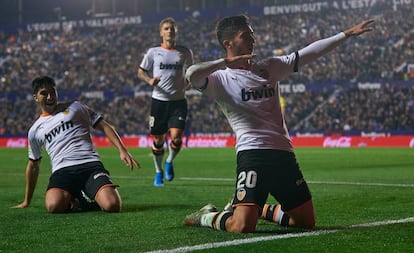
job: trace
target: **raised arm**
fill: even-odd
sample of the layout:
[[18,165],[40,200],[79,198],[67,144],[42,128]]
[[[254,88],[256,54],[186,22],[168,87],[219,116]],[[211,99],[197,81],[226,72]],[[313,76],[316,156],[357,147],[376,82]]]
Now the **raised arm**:
[[109,123],[104,120],[102,120],[98,122],[98,124],[94,127],[98,130],[102,131],[108,138],[115,147],[117,147],[118,151],[119,151],[121,160],[132,170],[134,167],[140,168],[140,165],[133,157],[128,151],[117,132],[115,130]]
[[375,21],[371,19],[362,22],[342,32],[330,37],[316,41],[312,43],[304,48],[298,51],[299,56],[300,58],[299,62],[299,66],[305,65],[315,60],[331,51],[346,41],[346,39],[352,36],[357,36],[367,32],[372,31],[372,27],[368,26]]
[[353,36],[357,36],[367,32],[369,32],[373,30],[373,28],[369,26],[369,25],[375,21],[374,19],[370,19],[365,21],[364,21],[344,31],[345,35],[348,37]]
[[33,195],[36,186],[39,173],[40,163],[41,159],[34,161],[33,160],[29,160],[26,167],[26,180],[25,197],[23,202],[13,207],[14,208],[25,208],[29,206],[31,202]]

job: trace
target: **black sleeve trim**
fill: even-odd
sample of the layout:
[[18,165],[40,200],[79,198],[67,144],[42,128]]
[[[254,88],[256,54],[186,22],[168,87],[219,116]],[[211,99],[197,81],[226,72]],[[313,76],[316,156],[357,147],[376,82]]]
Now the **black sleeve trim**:
[[28,159],[34,162],[39,161],[43,158],[41,157],[37,159],[32,159],[30,158]]
[[138,68],[144,71],[145,72],[149,72],[149,71],[145,69],[140,66]]
[[299,55],[299,54],[297,50],[295,53],[295,58],[294,67],[293,71],[296,72],[298,72]]
[[93,126],[94,130],[96,126],[102,119],[103,121],[103,117],[100,117]]
[[207,88],[208,82],[208,77],[206,77],[205,82],[203,86],[197,89],[197,90],[202,91],[203,91]]

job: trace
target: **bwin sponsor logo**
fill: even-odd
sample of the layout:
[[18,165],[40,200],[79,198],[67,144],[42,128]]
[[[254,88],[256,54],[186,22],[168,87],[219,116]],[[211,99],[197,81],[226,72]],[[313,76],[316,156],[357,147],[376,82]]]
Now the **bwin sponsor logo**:
[[258,100],[258,99],[271,97],[275,96],[276,92],[274,88],[272,88],[267,85],[263,85],[263,87],[259,89],[255,90],[250,90],[242,89],[242,94],[241,92],[242,100],[243,101],[248,101],[252,99],[254,100]]
[[171,69],[175,70],[179,70],[183,68],[183,65],[178,63],[177,61],[175,64],[166,64],[160,63],[160,69],[167,69],[167,70]]
[[55,128],[50,131],[49,133],[45,134],[45,137],[47,142],[50,143],[53,139],[55,137],[62,132],[63,132],[74,126],[74,123],[71,121],[69,121],[65,122],[61,121],[61,124]]

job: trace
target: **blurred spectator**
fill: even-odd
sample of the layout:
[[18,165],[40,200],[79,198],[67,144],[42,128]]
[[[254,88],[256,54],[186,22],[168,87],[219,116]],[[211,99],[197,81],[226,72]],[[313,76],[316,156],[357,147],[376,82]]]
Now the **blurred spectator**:
[[[98,91],[111,92],[115,98],[106,97],[102,99],[80,96],[79,100],[93,107],[102,109],[102,114],[115,125],[120,134],[144,134],[148,132],[147,123],[151,88],[136,77],[137,59],[142,59],[145,49],[159,43],[157,36],[146,36],[157,28],[157,24],[139,25],[116,25],[103,28],[75,28],[71,30],[35,32],[21,31],[13,36],[0,33],[0,135],[25,135],[31,123],[39,114],[30,108],[32,101],[21,94],[31,94],[30,82],[35,76],[44,75],[54,76],[61,93],[68,92],[79,94],[86,91]],[[375,10],[370,14],[375,20],[376,32],[365,36],[363,40],[356,39],[352,45],[345,44],[326,57],[304,67],[298,74],[290,76],[286,83],[317,84],[336,83],[338,91],[326,89],[319,91],[308,90],[303,94],[282,94],[286,101],[286,118],[292,131],[322,131],[326,132],[369,131],[414,130],[414,96],[412,87],[401,87],[394,85],[399,81],[414,80],[403,67],[414,63],[414,16],[409,8]],[[366,9],[348,10],[344,16],[332,7],[317,13],[302,13],[271,16],[250,17],[257,30],[258,42],[256,46],[258,58],[271,54],[289,53],[319,38],[331,35],[366,17]],[[180,25],[180,40],[195,52],[194,62],[211,60],[222,56],[214,34],[215,20],[201,21],[195,18],[189,18]],[[214,103],[207,98],[194,93],[188,96],[188,105],[191,116],[191,133],[208,133],[231,132],[230,128]],[[357,82],[388,82],[388,86],[375,90],[341,89],[342,83]]]

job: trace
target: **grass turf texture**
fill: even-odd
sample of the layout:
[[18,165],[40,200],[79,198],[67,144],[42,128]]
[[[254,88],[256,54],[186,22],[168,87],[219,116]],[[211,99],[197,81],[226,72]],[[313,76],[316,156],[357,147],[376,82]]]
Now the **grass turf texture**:
[[[54,215],[46,213],[44,205],[44,192],[50,173],[50,162],[44,157],[36,190],[31,206],[25,209],[15,209],[9,208],[23,201],[27,155],[27,149],[0,149],[0,172],[1,198],[0,215],[1,224],[0,239],[0,252],[140,252],[170,249],[202,244],[258,237],[300,233],[305,231],[293,229],[284,229],[276,225],[260,220],[257,228],[258,232],[253,234],[232,234],[204,228],[186,227],[182,225],[183,217],[210,202],[222,209],[232,194],[234,181],[235,159],[234,149],[183,149],[175,162],[176,178],[171,182],[166,182],[163,188],[152,187],[154,171],[151,156],[148,149],[129,149],[142,164],[142,169],[131,172],[120,160],[117,151],[112,148],[98,149],[115,182],[121,185],[119,189],[123,200],[123,212],[115,214],[96,212]],[[411,252],[414,248],[414,222],[363,228],[349,228],[350,225],[414,217],[414,149],[385,148],[337,149],[298,148],[295,153],[312,192],[317,216],[317,231],[340,230],[333,233],[267,241],[203,250],[201,252],[309,252]]]

